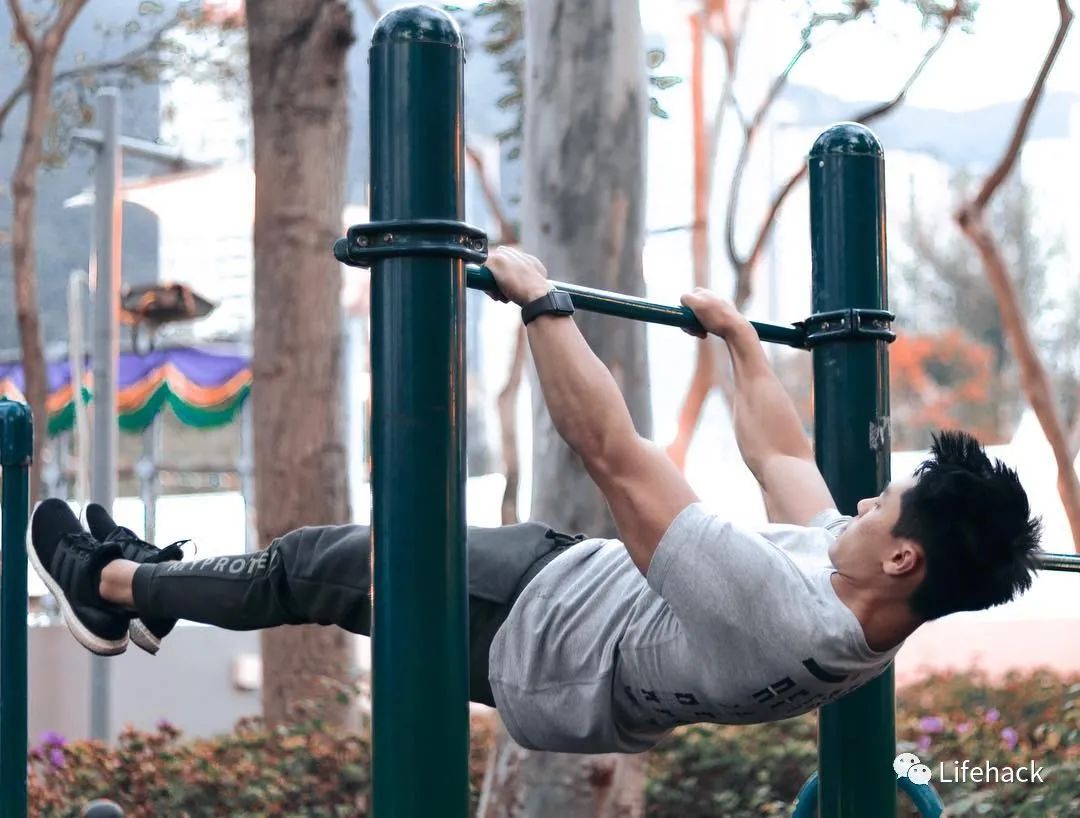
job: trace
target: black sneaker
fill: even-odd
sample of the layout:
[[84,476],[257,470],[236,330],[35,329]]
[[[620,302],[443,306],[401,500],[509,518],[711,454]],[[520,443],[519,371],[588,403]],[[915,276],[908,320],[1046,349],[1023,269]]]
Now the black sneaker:
[[[144,564],[181,560],[184,556],[181,548],[182,542],[174,543],[162,549],[140,539],[131,530],[116,524],[102,505],[90,503],[86,508],[86,516],[90,534],[103,543],[120,545],[124,559]],[[151,654],[157,654],[161,641],[175,627],[177,620],[148,617],[137,617],[131,620],[129,629],[131,641]]]
[[31,546],[28,550],[29,561],[58,602],[69,630],[84,647],[98,655],[116,655],[127,649],[130,612],[101,598],[99,591],[102,568],[112,560],[122,558],[121,547],[116,544],[102,544],[84,530],[65,501],[53,498],[45,500],[34,511],[31,526]]

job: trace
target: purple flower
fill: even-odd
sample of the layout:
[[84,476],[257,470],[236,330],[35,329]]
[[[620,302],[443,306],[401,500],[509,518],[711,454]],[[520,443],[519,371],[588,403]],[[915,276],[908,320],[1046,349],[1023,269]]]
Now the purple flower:
[[1015,749],[1019,739],[1017,731],[1011,727],[1006,727],[1001,732],[1001,736],[1010,750]]
[[159,731],[170,731],[174,729],[174,728],[170,721],[164,718],[163,718],[158,721],[156,726]]
[[968,733],[972,729],[972,725],[968,722],[960,723],[956,728],[956,732],[961,735]]
[[66,745],[66,738],[60,733],[53,731],[46,731],[41,738],[41,744],[46,747],[62,747]]
[[988,723],[992,723],[997,722],[1000,718],[1000,712],[995,708],[991,708],[986,714],[985,718]]
[[918,741],[917,746],[920,751],[925,751],[929,749],[931,745],[932,740],[929,735],[922,735]]
[[939,733],[943,731],[945,726],[943,719],[935,716],[928,716],[921,719],[919,725],[921,730],[925,733]]
[[53,767],[60,768],[64,767],[66,763],[63,750],[54,746],[49,753],[49,758]]

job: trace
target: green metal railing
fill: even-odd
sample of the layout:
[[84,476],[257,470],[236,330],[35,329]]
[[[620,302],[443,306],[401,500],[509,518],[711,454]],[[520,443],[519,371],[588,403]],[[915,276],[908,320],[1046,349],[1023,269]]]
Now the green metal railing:
[[27,814],[27,742],[28,728],[27,705],[27,570],[26,535],[29,507],[29,469],[32,452],[32,423],[30,409],[21,403],[0,399],[0,466],[2,470],[2,571],[0,575],[0,816],[22,816]]

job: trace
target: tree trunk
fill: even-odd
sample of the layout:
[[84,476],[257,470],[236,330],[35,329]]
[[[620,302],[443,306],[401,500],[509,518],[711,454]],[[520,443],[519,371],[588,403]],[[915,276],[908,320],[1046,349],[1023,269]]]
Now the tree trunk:
[[[523,246],[543,260],[553,278],[635,295],[645,295],[641,256],[644,232],[645,69],[640,19],[635,7],[610,0],[543,0],[526,6],[527,70],[526,82],[523,217]],[[602,497],[575,456],[555,432],[537,388],[534,434],[533,517],[597,536],[614,535],[614,526]],[[651,434],[644,324],[580,312],[574,317],[591,347],[612,371],[641,434]]]
[[[254,233],[253,415],[258,541],[265,548],[274,538],[303,525],[343,523],[349,519],[341,387],[342,378],[341,273],[329,249],[342,228],[347,127],[346,51],[353,41],[352,22],[346,4],[337,0],[259,0],[247,4],[256,187]],[[263,632],[263,714],[273,724],[284,720],[291,701],[320,698],[330,723],[343,723],[348,711],[332,693],[338,684],[348,682],[353,664],[353,638],[340,628],[308,625]]]
[[29,486],[31,508],[38,498],[41,487],[42,456],[47,437],[47,375],[41,324],[34,240],[34,219],[36,199],[36,175],[42,160],[42,142],[45,125],[49,112],[54,55],[33,58],[27,70],[31,90],[25,130],[11,186],[13,203],[12,232],[12,257],[17,319],[25,384],[25,396],[31,409],[35,428]]
[[52,24],[39,36],[35,36],[19,0],[9,0],[8,5],[14,25],[14,39],[27,50],[27,65],[24,83],[30,94],[22,142],[11,182],[13,205],[12,228],[12,258],[17,320],[25,385],[25,396],[31,409],[35,429],[29,483],[31,508],[40,494],[42,457],[47,437],[47,372],[40,318],[34,237],[37,174],[43,158],[43,138],[51,107],[51,94],[57,56],[71,25],[88,0],[69,0],[57,14]]
[[[644,294],[641,253],[644,233],[646,107],[644,50],[637,6],[610,0],[537,0],[526,5],[525,151],[523,245],[544,261],[552,277],[637,295]],[[643,813],[644,767],[640,756],[582,756],[524,751],[504,737],[496,746],[494,782],[482,818],[521,816],[532,818],[630,818]],[[576,457],[557,436],[538,390],[534,419],[534,467],[532,516],[567,530],[614,537],[615,530],[604,500]],[[641,434],[651,434],[644,324],[579,313],[575,317],[591,347],[613,372]]]
[[526,751],[512,742],[500,721],[495,736],[495,750],[489,757],[476,818],[540,818],[544,816],[565,816],[569,818],[630,818],[644,815],[644,786],[647,758],[646,754],[581,756]]

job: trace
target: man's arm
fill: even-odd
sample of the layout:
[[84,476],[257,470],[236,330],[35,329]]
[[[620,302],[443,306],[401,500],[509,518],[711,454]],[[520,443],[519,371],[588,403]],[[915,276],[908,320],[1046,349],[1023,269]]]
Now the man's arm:
[[[677,468],[658,447],[638,435],[627,407],[612,374],[591,350],[572,318],[540,316],[529,324],[528,337],[544,398],[557,431],[579,458],[607,501],[620,536],[635,565],[645,575],[657,545],[676,516],[698,498]],[[522,306],[544,295],[550,288],[541,264],[530,256],[501,248],[490,255],[487,265],[493,272],[502,293]]]
[[725,339],[731,357],[734,375],[733,421],[736,438],[741,455],[762,488],[770,522],[804,525],[822,511],[834,507],[835,503],[816,464],[812,448],[804,432],[793,403],[769,364],[755,329],[730,303],[705,290],[696,290],[684,297],[683,302],[692,309],[706,329]]

